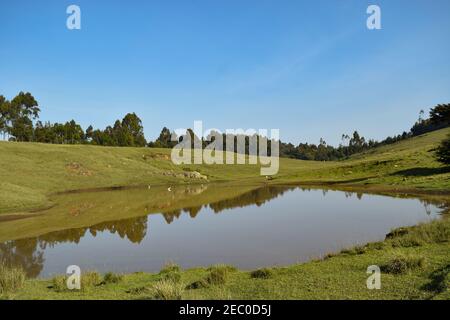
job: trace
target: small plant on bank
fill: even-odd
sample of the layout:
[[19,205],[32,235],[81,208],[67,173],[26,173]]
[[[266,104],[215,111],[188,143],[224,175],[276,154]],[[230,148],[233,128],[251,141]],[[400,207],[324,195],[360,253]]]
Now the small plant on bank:
[[251,278],[268,279],[272,277],[273,275],[273,271],[267,268],[263,268],[251,272],[250,274]]
[[238,269],[234,266],[225,264],[215,264],[217,265],[210,266],[207,270],[208,271],[216,270],[218,269],[222,269],[226,271],[224,272],[231,273],[238,271],[236,270]]
[[171,281],[175,283],[179,283],[181,280],[181,271],[180,267],[176,264],[172,263],[167,263],[161,270],[159,274],[160,274],[162,280],[164,280]]
[[66,282],[67,281],[67,277],[66,276],[58,275],[59,276],[54,276],[51,281],[52,284],[51,287],[54,291],[58,292],[62,292],[68,290]]
[[221,266],[215,266],[210,268],[209,269],[209,274],[206,276],[205,281],[210,285],[223,285],[227,282],[229,270],[227,267]]
[[350,248],[341,250],[341,253],[351,255],[358,255],[363,254],[367,252],[367,247],[362,245],[361,245]]
[[[94,271],[89,271],[81,274],[80,283],[80,290],[84,291],[92,287],[102,284],[102,277],[98,272]],[[64,275],[59,275],[52,278],[52,289],[57,292],[70,291],[75,291],[77,290],[69,290],[67,286],[67,281],[68,277]]]
[[114,273],[113,272],[109,272],[105,274],[103,278],[102,284],[115,284],[121,282],[123,279],[123,275]]
[[172,272],[180,272],[181,270],[180,266],[172,262],[168,262],[170,263],[166,263],[160,271],[159,275],[160,274],[162,274]]
[[142,287],[137,287],[129,289],[126,293],[134,295],[140,295],[145,293],[149,293],[151,290],[151,289],[145,286],[140,286]]
[[403,274],[417,269],[421,269],[425,267],[425,260],[423,257],[405,256],[399,256],[392,259],[387,263],[381,266],[381,271],[392,274]]
[[442,243],[450,241],[450,222],[446,219],[439,219],[425,224],[421,224],[417,226],[409,228],[402,232],[397,232],[397,229],[388,234],[386,238],[392,241],[391,242],[393,247],[414,247],[421,246],[428,243]]
[[183,284],[174,282],[170,280],[159,280],[159,281],[155,283],[153,287],[154,293],[154,298],[160,300],[181,300],[183,292],[184,292],[184,286]]
[[24,271],[20,268],[12,267],[8,267],[4,264],[0,264],[0,295],[12,293],[22,288],[25,282],[26,276]]
[[206,288],[212,286],[220,286],[226,284],[228,277],[229,273],[235,272],[238,270],[233,266],[220,264],[212,266],[207,269],[208,273],[206,277],[200,280],[195,281],[187,286],[186,289],[195,289]]

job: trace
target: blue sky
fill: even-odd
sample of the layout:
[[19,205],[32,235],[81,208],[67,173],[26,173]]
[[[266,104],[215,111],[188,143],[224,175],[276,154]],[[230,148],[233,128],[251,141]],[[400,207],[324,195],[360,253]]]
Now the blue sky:
[[[143,121],[147,138],[155,139],[163,126],[178,128],[193,127],[193,120],[203,120],[205,128],[279,128],[282,141],[317,143],[321,137],[331,144],[339,144],[341,135],[355,129],[368,138],[380,139],[409,129],[418,116],[419,110],[450,101],[450,0],[387,1],[341,0],[304,1],[226,0],[142,1],[58,0],[48,1],[0,1],[0,93],[10,99],[20,91],[31,91],[42,107],[41,119],[58,122],[74,119],[86,127],[90,124],[102,128],[129,112],[136,112]],[[368,4],[379,4],[382,15],[382,30],[367,30],[366,25]],[[66,29],[66,9],[71,3],[81,7],[81,30]]]

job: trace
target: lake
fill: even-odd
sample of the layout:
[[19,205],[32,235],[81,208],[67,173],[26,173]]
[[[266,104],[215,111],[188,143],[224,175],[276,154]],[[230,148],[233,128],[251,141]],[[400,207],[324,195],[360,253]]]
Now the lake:
[[158,272],[166,262],[174,262],[185,268],[223,263],[230,264],[243,269],[253,269],[265,266],[285,265],[307,261],[350,246],[384,239],[385,235],[393,228],[412,225],[439,217],[440,205],[417,199],[389,197],[376,195],[295,187],[267,186],[263,187],[228,185],[199,185],[106,191],[65,194],[56,196],[53,200],[57,205],[34,215],[0,222],[0,259],[9,263],[22,266],[30,277],[45,277],[65,273],[67,266],[76,264],[83,270],[111,271],[127,273],[138,271]]

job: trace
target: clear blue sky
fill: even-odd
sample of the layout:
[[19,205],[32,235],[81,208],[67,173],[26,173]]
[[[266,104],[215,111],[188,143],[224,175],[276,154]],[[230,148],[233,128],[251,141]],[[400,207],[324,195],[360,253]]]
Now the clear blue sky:
[[[41,119],[58,122],[74,119],[86,127],[90,124],[102,128],[129,112],[135,112],[142,118],[147,138],[154,139],[164,125],[170,128],[193,127],[193,120],[203,120],[206,128],[280,128],[282,141],[317,143],[321,137],[331,144],[339,143],[341,134],[356,129],[366,137],[379,139],[409,129],[422,108],[426,110],[436,104],[450,102],[450,0],[371,1],[357,0],[290,1],[240,0],[126,1],[58,0],[48,1],[0,1],[0,93],[10,99],[20,91],[31,91],[42,107]],[[82,30],[72,32],[66,28],[66,7],[71,4],[80,5],[82,14]],[[366,9],[369,4],[378,4],[382,11],[382,30],[372,31],[366,29]]]

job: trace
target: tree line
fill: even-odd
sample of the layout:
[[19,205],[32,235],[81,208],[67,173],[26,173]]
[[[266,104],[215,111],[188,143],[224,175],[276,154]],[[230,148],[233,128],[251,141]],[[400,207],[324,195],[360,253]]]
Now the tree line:
[[[336,147],[329,145],[321,138],[319,144],[301,143],[297,145],[290,143],[280,142],[280,156],[285,157],[304,160],[327,161],[339,160],[347,158],[351,155],[384,145],[388,145],[408,138],[450,126],[450,104],[441,104],[431,108],[428,119],[423,119],[424,115],[424,111],[420,112],[419,118],[409,131],[395,136],[389,137],[381,141],[376,141],[372,139],[367,139],[355,131],[350,135],[344,133],[341,137],[342,142]],[[176,145],[178,140],[182,140],[184,137],[176,137],[175,142],[171,139],[173,134],[168,128],[164,127],[156,141],[148,143],[150,147],[167,148],[171,148]],[[187,134],[191,135],[191,141],[200,139],[194,135],[192,130],[188,129]],[[245,149],[248,154],[250,138],[246,135],[245,140],[246,144]],[[202,140],[201,143],[204,148],[211,139]],[[270,145],[271,141],[269,139],[268,144],[268,153],[270,156]],[[227,135],[223,134],[223,141],[226,141]],[[239,136],[233,136],[234,140],[236,142]],[[257,140],[264,138],[256,135]],[[237,151],[235,143],[235,153]],[[445,151],[440,150],[441,154]]]
[[147,145],[144,135],[142,121],[135,113],[129,113],[121,120],[116,120],[113,126],[107,126],[104,130],[94,129],[91,125],[84,131],[80,125],[73,120],[63,123],[57,123],[43,122],[39,120],[40,109],[38,103],[30,93],[21,92],[10,101],[0,94],[0,132],[5,140],[7,136],[9,141],[26,142],[34,142],[58,144],[90,144],[106,146],[128,146],[143,147]]
[[[12,141],[26,141],[59,144],[91,144],[105,146],[124,146],[166,148],[171,148],[190,135],[192,146],[195,141],[205,147],[214,139],[196,137],[192,129],[188,129],[184,136],[175,137],[175,141],[171,140],[173,134],[167,127],[163,128],[158,138],[154,141],[147,142],[144,136],[144,130],[141,119],[134,113],[129,113],[121,120],[116,120],[114,124],[103,129],[94,129],[92,125],[85,130],[73,120],[63,123],[57,123],[43,122],[39,120],[40,109],[37,100],[29,93],[21,92],[10,101],[0,94],[0,134]],[[419,113],[419,118],[409,131],[380,141],[365,138],[355,131],[350,135],[344,133],[341,137],[341,143],[336,147],[328,144],[321,138],[319,144],[301,143],[297,145],[280,141],[280,156],[297,159],[306,160],[327,161],[344,159],[350,156],[379,146],[391,144],[411,137],[450,126],[450,104],[440,104],[430,109],[428,118],[424,119],[425,114],[423,110]],[[437,151],[437,157],[443,162],[450,157],[448,148],[450,143],[444,144]],[[234,135],[230,138],[236,142],[234,152],[238,152],[236,140],[245,138],[245,152],[248,153],[251,137]],[[230,136],[223,134],[224,150],[227,150],[225,145]],[[271,153],[271,141],[267,140],[269,156]],[[267,138],[254,134],[256,141]]]

